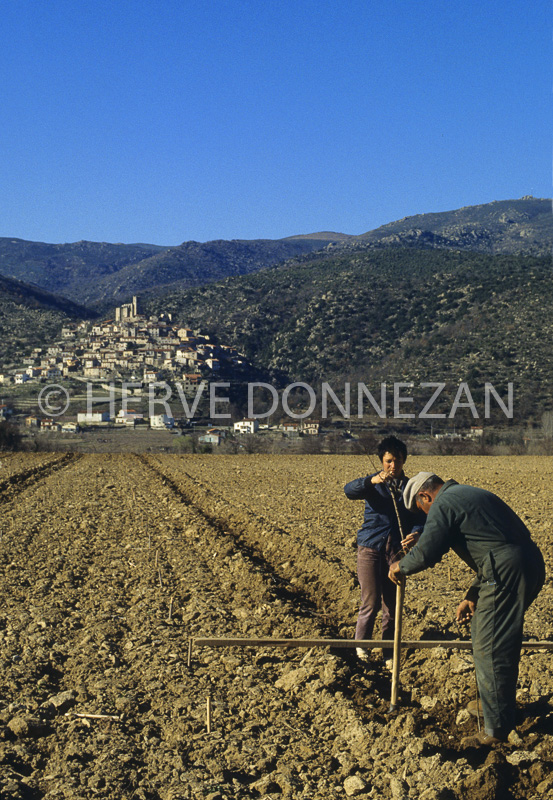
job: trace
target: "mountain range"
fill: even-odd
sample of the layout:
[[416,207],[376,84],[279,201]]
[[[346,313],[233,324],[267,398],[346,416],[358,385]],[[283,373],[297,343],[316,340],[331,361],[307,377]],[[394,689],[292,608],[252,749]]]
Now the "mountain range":
[[[327,231],[273,240],[190,242],[174,247],[83,242],[56,245],[0,238],[0,287],[0,328],[4,341],[28,346],[38,337],[47,342],[68,318],[81,318],[92,313],[113,313],[113,307],[138,293],[147,312],[172,311],[175,321],[201,329],[244,352],[254,364],[281,384],[291,380],[376,382],[387,381],[470,383],[478,394],[486,380],[504,387],[510,382],[516,383],[518,413],[527,419],[553,407],[553,324],[545,311],[553,305],[551,258],[553,231],[550,200],[523,197],[444,212],[407,217],[359,236]],[[5,345],[1,357],[10,359]],[[34,282],[32,287],[14,277]]]
[[298,235],[276,240],[219,240],[203,243],[190,241],[174,247],[145,244],[109,244],[83,241],[71,244],[49,244],[10,238],[0,238],[0,274],[28,282],[81,304],[106,308],[128,300],[134,294],[158,293],[200,285],[232,276],[247,274],[316,252],[347,251],[396,246],[429,249],[451,249],[500,254],[546,255],[551,253],[553,234],[550,200],[527,197],[521,199],[500,201],[444,212],[424,214],[404,218],[360,235],[327,232]]

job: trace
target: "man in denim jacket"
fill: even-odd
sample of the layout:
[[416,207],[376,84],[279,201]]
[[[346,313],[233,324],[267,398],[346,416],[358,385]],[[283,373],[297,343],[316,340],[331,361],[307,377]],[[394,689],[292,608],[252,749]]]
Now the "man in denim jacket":
[[[351,481],[344,488],[345,495],[352,500],[365,500],[364,521],[357,534],[357,573],[361,591],[361,601],[356,628],[355,639],[371,639],[377,614],[382,608],[382,639],[393,640],[395,619],[396,588],[388,578],[388,566],[401,555],[403,547],[407,548],[415,542],[423,528],[425,517],[420,512],[414,514],[405,509],[402,493],[408,480],[403,470],[407,455],[406,445],[393,435],[381,441],[376,451],[382,465],[382,470],[371,475]],[[364,661],[368,658],[366,650],[357,647],[357,656]],[[396,507],[400,516],[402,529],[405,539],[401,538]]]

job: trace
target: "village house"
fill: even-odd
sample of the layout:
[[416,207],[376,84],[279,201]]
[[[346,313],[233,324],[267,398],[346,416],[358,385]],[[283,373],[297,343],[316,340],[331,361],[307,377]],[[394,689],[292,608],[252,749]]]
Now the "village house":
[[40,367],[29,366],[26,370],[26,374],[32,379],[36,379],[40,376],[42,371]]
[[62,432],[72,433],[76,433],[80,432],[80,426],[75,422],[70,421],[62,422],[62,426],[61,428]]
[[242,434],[252,434],[256,433],[259,428],[259,423],[257,419],[246,418],[234,423],[233,428],[235,433]]
[[98,411],[94,412],[78,412],[77,417],[77,421],[79,425],[90,425],[105,424],[110,422],[110,416],[109,411]]
[[196,374],[184,374],[182,377],[181,384],[185,392],[192,391],[196,390],[202,380],[201,374],[194,373]]
[[306,420],[302,420],[301,427],[301,432],[307,435],[318,435],[320,432],[320,421],[318,420],[304,419]]
[[299,435],[300,431],[300,423],[288,420],[283,422],[280,427],[282,431],[288,435]]
[[158,370],[145,369],[143,376],[143,383],[153,383],[157,382],[161,380],[161,374]]
[[199,443],[214,444],[218,447],[226,437],[226,432],[215,428],[207,430],[205,434],[199,436],[198,439]]
[[173,428],[175,423],[174,418],[166,414],[160,414],[156,415],[152,415],[150,418],[150,427],[153,428],[160,429],[164,428],[168,429]]
[[120,409],[115,419],[116,424],[122,424],[133,427],[138,423],[144,422],[144,414],[133,410],[126,410]]
[[182,340],[186,340],[194,338],[193,330],[191,329],[182,327],[177,330],[177,336]]
[[46,431],[61,431],[62,426],[59,421],[49,417],[41,418],[41,425],[40,423],[41,430]]

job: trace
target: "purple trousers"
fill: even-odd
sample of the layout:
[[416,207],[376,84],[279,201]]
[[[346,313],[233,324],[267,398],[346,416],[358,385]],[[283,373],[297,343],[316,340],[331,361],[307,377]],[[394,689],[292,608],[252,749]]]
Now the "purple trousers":
[[357,573],[361,591],[361,600],[355,634],[355,639],[371,639],[377,614],[382,608],[382,640],[393,640],[394,636],[396,596],[396,586],[389,580],[388,575],[389,566],[394,559],[389,538],[385,546],[380,552],[377,549],[359,546],[357,554]]

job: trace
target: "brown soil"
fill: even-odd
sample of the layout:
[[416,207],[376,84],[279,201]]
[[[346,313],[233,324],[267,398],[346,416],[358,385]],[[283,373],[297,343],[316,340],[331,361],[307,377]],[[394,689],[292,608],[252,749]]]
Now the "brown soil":
[[[438,648],[403,653],[399,712],[389,715],[390,677],[375,652],[364,666],[348,650],[197,647],[187,668],[187,648],[190,637],[208,636],[353,638],[358,598],[353,541],[363,507],[344,498],[343,484],[371,469],[365,458],[346,456],[15,455],[0,459],[0,502],[3,508],[0,550],[2,604],[0,610],[0,798],[103,798],[107,800],[205,798],[420,798],[424,800],[553,797],[553,669],[550,653],[523,651],[520,674],[518,738],[490,753],[460,750],[460,738],[476,729],[474,720],[465,720],[462,708],[474,695],[474,673],[469,653]],[[551,613],[553,458],[411,458],[409,472],[429,467],[446,477],[488,488],[502,496],[524,518],[547,557],[548,583],[526,616],[526,638],[553,640]],[[459,639],[453,613],[472,577],[466,567],[450,555],[438,567],[407,581],[404,639]],[[206,703],[211,698],[213,730],[206,732]]]

